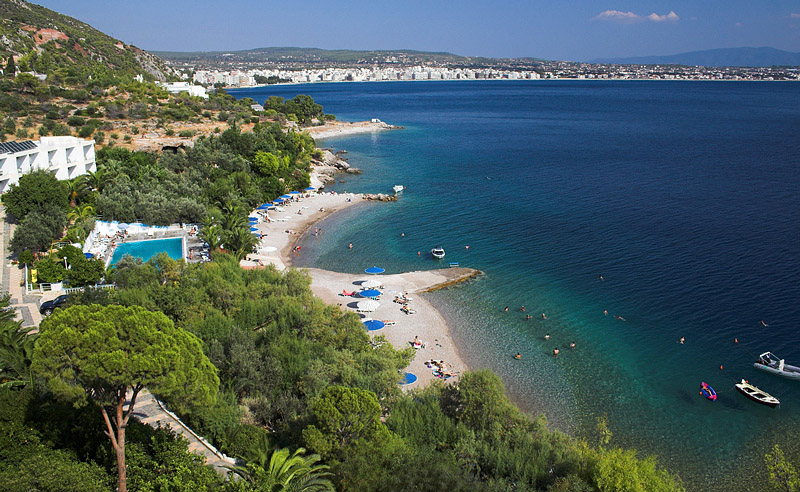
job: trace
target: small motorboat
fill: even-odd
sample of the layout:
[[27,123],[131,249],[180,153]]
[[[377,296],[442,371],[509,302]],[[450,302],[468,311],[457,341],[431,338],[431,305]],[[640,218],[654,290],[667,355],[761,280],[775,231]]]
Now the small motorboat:
[[393,188],[394,192],[397,193],[398,193],[404,190],[404,186],[402,185],[394,185]]
[[774,408],[780,404],[779,400],[751,384],[743,378],[740,383],[736,383],[735,386],[738,391],[750,399],[758,403]]
[[445,253],[444,249],[440,247],[436,247],[431,250],[431,253],[433,257],[437,259],[441,259],[445,257]]
[[760,370],[784,377],[792,379],[800,380],[800,367],[786,364],[784,360],[779,358],[770,352],[765,352],[759,356],[759,359],[754,363],[754,367]]
[[714,389],[704,382],[701,382],[700,392],[699,394],[712,401],[714,401],[717,399],[717,395]]

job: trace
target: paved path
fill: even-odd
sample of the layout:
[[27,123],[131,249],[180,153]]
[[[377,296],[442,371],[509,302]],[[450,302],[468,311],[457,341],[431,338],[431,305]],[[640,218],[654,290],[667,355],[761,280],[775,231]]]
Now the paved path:
[[[5,208],[0,204],[0,253],[2,264],[0,268],[0,295],[7,291],[11,296],[11,306],[16,309],[23,327],[38,326],[42,319],[39,308],[42,302],[52,299],[63,292],[49,292],[44,294],[26,295],[23,280],[24,271],[11,264],[11,253],[7,248],[15,227],[5,220]],[[223,475],[229,473],[226,467],[235,464],[233,459],[226,456],[194,432],[167,409],[145,389],[138,397],[134,415],[141,421],[154,427],[161,426],[168,427],[188,440],[190,451],[205,457],[206,462]]]
[[235,460],[223,454],[203,438],[195,433],[174,414],[166,409],[150,392],[145,389],[138,395],[133,415],[143,422],[153,427],[167,427],[186,438],[189,442],[189,450],[204,457],[207,465],[211,466],[218,472],[225,475],[229,472],[226,467],[235,465]]
[[11,296],[11,306],[17,309],[18,319],[23,319],[22,327],[38,326],[42,318],[39,312],[39,307],[42,302],[56,297],[62,292],[49,292],[45,294],[26,295],[23,280],[24,270],[19,269],[17,265],[12,265],[11,253],[8,248],[15,226],[6,221],[5,208],[0,204],[0,260],[3,264],[0,268],[0,293],[8,292]]

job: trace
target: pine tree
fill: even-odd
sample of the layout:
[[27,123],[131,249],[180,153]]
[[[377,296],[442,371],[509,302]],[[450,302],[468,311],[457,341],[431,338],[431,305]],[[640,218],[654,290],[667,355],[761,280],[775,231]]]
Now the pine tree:
[[12,77],[15,75],[16,71],[16,67],[14,61],[13,55],[9,56],[4,72],[6,76]]

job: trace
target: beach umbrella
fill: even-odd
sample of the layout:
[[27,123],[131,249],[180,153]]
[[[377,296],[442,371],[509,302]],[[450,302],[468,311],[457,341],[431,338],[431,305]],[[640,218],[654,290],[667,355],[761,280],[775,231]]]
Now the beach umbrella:
[[402,375],[401,379],[398,384],[403,385],[411,384],[417,381],[417,376],[413,374],[408,372],[404,372]]
[[380,305],[380,303],[374,300],[365,300],[357,303],[358,310],[363,311],[369,311],[367,312],[375,311]]
[[121,230],[125,230],[129,228],[130,226],[129,224],[125,223],[121,223],[117,225],[117,229]]
[[382,294],[382,292],[376,289],[368,289],[367,290],[363,290],[358,294],[362,297],[371,298],[377,297]]
[[257,207],[257,210],[264,210],[269,208],[269,206],[268,204],[264,204]]
[[258,228],[254,227],[250,227],[250,231],[258,231]]
[[385,269],[378,267],[373,266],[369,268],[365,269],[365,273],[372,274],[379,274],[385,272]]
[[292,198],[292,196],[288,194],[284,194],[286,195],[282,195],[278,198],[284,199],[288,199]]
[[381,329],[385,326],[385,322],[378,320],[368,320],[363,322],[363,323],[369,331],[373,331]]
[[313,187],[308,187],[303,190],[305,191],[313,191],[316,189]]
[[252,223],[256,223],[258,222],[258,218],[254,217],[249,217],[249,222]]
[[382,285],[382,282],[376,280],[370,279],[371,280],[366,280],[361,282],[361,286],[365,288],[374,288],[378,287]]
[[94,254],[92,253],[86,252],[88,253],[84,253],[85,258],[89,259],[94,258]]
[[289,194],[294,196],[303,194],[299,191],[292,191],[290,192],[289,193]]

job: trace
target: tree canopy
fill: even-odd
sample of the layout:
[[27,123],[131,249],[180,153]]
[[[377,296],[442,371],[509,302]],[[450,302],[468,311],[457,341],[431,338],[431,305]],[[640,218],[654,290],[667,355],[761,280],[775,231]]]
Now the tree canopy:
[[[195,336],[173,325],[172,321],[162,314],[135,307],[89,305],[68,307],[43,320],[34,352],[32,369],[44,380],[55,395],[80,405],[91,399],[100,404],[106,425],[105,433],[110,438],[117,455],[120,491],[126,490],[125,459],[124,449],[125,439],[124,429],[133,410],[138,393],[146,387],[163,398],[176,401],[185,406],[193,404],[206,405],[213,403],[219,386],[216,370],[202,351],[200,342]],[[133,392],[126,412],[123,408],[128,390]]]

